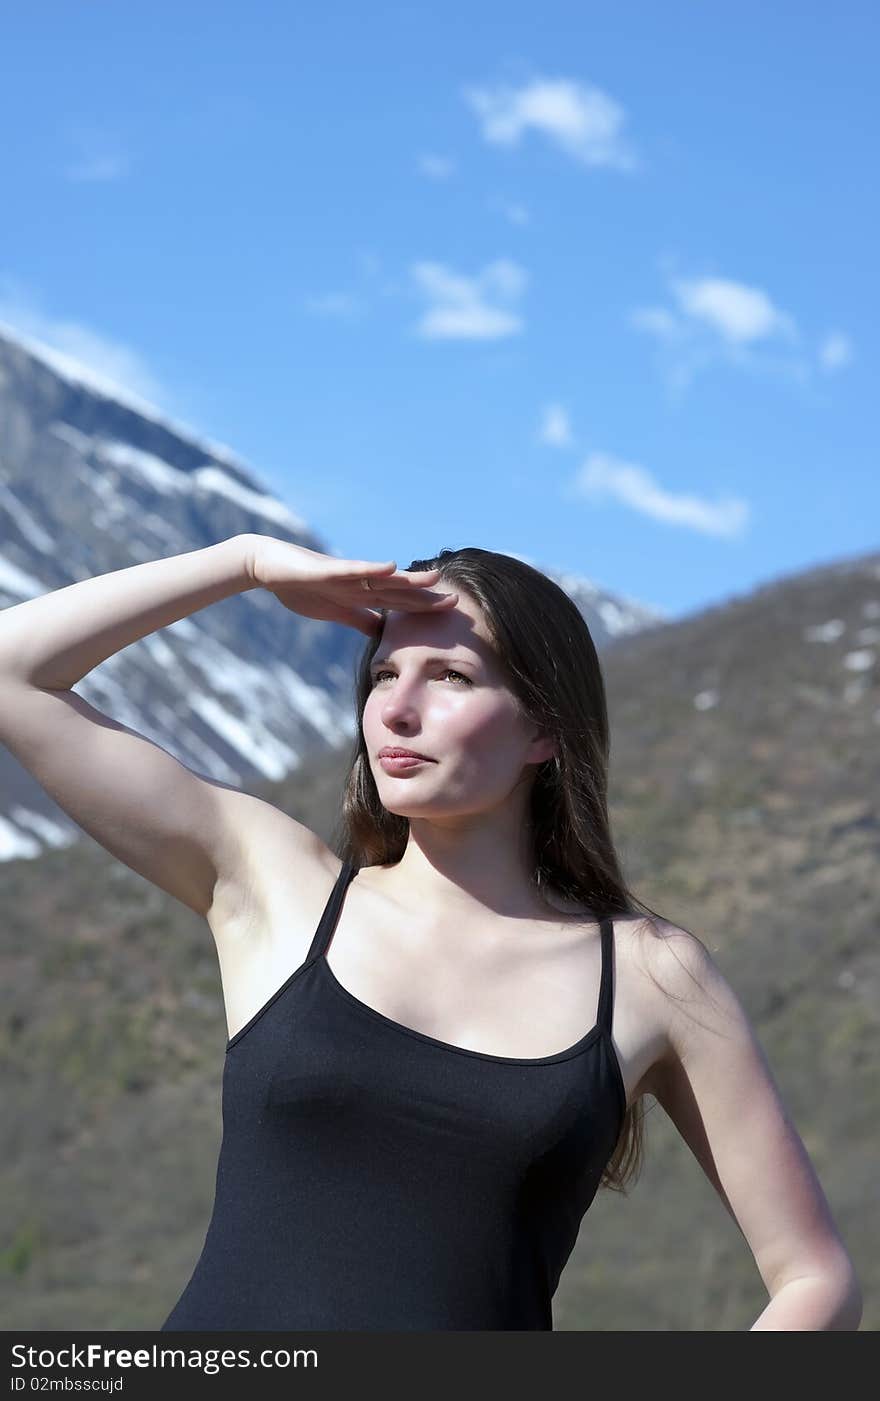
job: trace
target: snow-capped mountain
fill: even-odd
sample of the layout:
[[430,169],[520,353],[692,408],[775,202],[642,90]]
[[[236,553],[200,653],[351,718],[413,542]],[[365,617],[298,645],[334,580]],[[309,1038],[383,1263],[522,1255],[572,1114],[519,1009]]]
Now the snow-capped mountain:
[[[146,404],[100,381],[87,367],[6,327],[0,327],[0,609],[84,578],[203,547],[242,532],[268,534],[327,553],[334,552],[231,451],[168,419]],[[262,590],[252,590],[208,607],[120,651],[84,677],[74,689],[96,707],[140,732],[201,773],[235,785],[281,779],[322,748],[337,747],[353,736],[352,676],[365,640],[347,627],[299,618]],[[83,834],[8,751],[0,746],[0,860],[38,856],[46,847],[68,845]],[[599,650],[614,639],[663,624],[662,614],[606,592],[588,579],[560,573],[529,559],[559,583],[581,608]]]

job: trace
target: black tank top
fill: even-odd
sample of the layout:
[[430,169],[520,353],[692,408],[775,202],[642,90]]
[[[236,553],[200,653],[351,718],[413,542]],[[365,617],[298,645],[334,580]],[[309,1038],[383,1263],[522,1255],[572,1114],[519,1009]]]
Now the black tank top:
[[358,1000],[337,981],[324,956],[356,866],[344,861],[305,960],[228,1043],[222,1085],[222,1131],[213,1209],[199,1261],[162,1330],[551,1330],[551,1298],[620,1133],[626,1106],[624,1083],[611,1035],[613,925],[601,920],[602,969],[597,1023],[564,1051],[538,1058],[513,1058],[463,1049],[404,1026]]

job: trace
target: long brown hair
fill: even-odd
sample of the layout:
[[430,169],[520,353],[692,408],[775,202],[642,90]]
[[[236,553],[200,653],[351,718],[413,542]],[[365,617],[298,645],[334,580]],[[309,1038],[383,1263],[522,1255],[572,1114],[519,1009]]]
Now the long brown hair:
[[[412,561],[409,571],[439,569],[438,583],[466,593],[479,605],[508,685],[527,720],[555,738],[557,755],[536,766],[528,810],[534,856],[534,877],[537,887],[551,888],[566,899],[586,904],[597,918],[657,914],[636,897],[625,881],[611,835],[607,798],[610,733],[604,678],[590,630],[577,605],[555,581],[516,557],[476,547],[442,550],[433,558]],[[395,863],[402,858],[408,841],[409,820],[388,810],[380,802],[363,735],[363,713],[371,689],[370,664],[381,642],[381,633],[365,647],[356,678],[357,735],[335,834],[337,853],[357,866]],[[644,1111],[640,1100],[628,1108],[615,1149],[599,1185],[625,1193],[642,1168]]]

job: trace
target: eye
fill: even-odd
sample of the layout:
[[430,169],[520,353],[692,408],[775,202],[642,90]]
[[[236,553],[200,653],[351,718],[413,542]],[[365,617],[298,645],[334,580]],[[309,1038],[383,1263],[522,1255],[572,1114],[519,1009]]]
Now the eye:
[[[451,668],[447,668],[440,674],[445,675],[455,675],[468,686],[473,684],[469,678]],[[377,684],[382,676],[395,674],[389,670],[383,670],[376,671],[373,678],[373,685]]]

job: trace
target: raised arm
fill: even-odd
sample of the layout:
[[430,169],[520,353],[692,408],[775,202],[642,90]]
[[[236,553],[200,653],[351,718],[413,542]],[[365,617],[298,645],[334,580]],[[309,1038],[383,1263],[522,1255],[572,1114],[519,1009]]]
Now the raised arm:
[[[82,580],[0,612],[0,739],[54,800],[110,853],[197,912],[212,917],[212,928],[237,915],[242,897],[251,905],[258,882],[249,856],[277,840],[303,880],[335,858],[318,835],[268,803],[227,784],[198,775],[152,741],[102,713],[71,689],[89,671],[128,645],[223,598],[258,587],[272,592],[284,606],[303,616],[340,623],[369,636],[382,624],[381,608],[440,611],[454,604],[457,594],[431,593],[438,571],[398,571],[394,562],[340,559],[265,535],[241,534],[209,547]],[[362,578],[372,576],[371,606],[365,606]]]
[[233,867],[236,857],[236,828],[261,801],[237,789],[196,774],[153,741],[102,713],[70,688],[102,661],[139,639],[220,599],[259,586],[249,570],[251,536],[240,535],[198,550],[92,577],[6,609],[0,615],[0,740],[67,813],[114,856],[203,916],[211,907],[219,872]]

